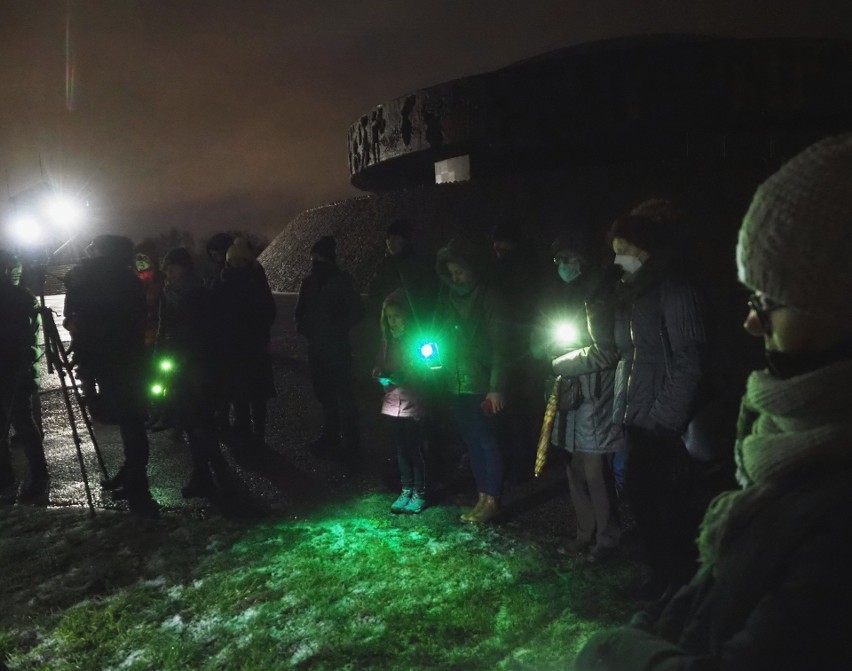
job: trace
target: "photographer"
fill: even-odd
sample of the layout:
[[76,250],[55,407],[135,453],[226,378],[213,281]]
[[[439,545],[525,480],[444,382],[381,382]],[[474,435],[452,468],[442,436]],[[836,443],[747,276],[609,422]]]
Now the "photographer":
[[144,287],[133,271],[133,244],[128,238],[114,235],[102,235],[95,238],[88,249],[89,257],[69,272],[65,279],[67,290],[64,310],[66,327],[71,334],[74,363],[91,375],[98,389],[97,395],[87,401],[94,420],[119,425],[124,449],[124,462],[116,476],[101,483],[104,489],[117,491],[117,496],[127,498],[131,513],[152,518],[158,517],[158,508],[150,493],[146,473],[149,456],[149,446],[145,430],[146,405],[145,392],[147,375],[145,349],[146,308]]
[[39,325],[38,302],[28,290],[18,285],[20,265],[15,256],[0,249],[0,313],[2,320],[0,327],[0,369],[3,373],[0,383],[0,465],[0,489],[10,488],[16,481],[11,462],[9,435],[10,429],[14,428],[16,436],[23,446],[29,466],[29,473],[17,492],[17,501],[23,503],[46,502],[49,485],[49,479],[41,436],[33,416],[32,395],[37,388],[35,365]]

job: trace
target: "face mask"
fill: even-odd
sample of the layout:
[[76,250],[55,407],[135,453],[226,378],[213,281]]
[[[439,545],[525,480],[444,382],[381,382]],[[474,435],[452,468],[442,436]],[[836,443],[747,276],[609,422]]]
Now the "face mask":
[[458,296],[463,297],[468,295],[472,292],[474,288],[474,284],[452,284],[451,287],[453,292]]
[[642,266],[642,262],[637,257],[629,255],[616,255],[614,258],[614,265],[620,266],[625,272],[631,275],[635,273]]
[[580,265],[576,263],[559,263],[558,268],[558,272],[559,276],[565,283],[569,283],[576,279],[581,274]]

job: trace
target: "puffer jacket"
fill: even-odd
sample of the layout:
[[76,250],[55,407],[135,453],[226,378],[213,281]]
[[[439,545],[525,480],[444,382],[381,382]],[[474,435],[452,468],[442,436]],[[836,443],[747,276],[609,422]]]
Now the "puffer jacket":
[[702,297],[686,276],[663,257],[650,258],[631,280],[620,285],[616,304],[614,340],[620,358],[616,372],[614,410],[614,420],[625,425],[654,429],[659,425],[671,431],[684,432],[695,414],[704,393],[707,344],[705,320],[706,308]]
[[447,261],[456,261],[471,266],[471,261],[450,246],[439,251],[436,269],[441,280],[447,286],[440,294],[436,319],[439,351],[441,356],[444,383],[447,390],[454,395],[472,394],[485,395],[491,392],[504,393],[507,373],[507,323],[504,304],[496,292],[483,280],[479,279],[474,289],[466,296],[459,296],[450,288],[452,284],[446,266]]
[[[612,343],[614,306],[613,299],[616,278],[610,273],[598,270],[588,270],[568,285],[560,281],[550,294],[539,311],[539,320],[531,336],[531,352],[534,358],[549,362],[556,357],[580,349],[578,357],[586,356],[594,344],[600,354],[595,360],[596,369],[572,378],[564,377],[561,383],[558,411],[551,437],[551,443],[571,451],[605,453],[623,450],[623,431],[621,425],[612,421],[615,368],[618,358]],[[577,339],[572,343],[560,344],[554,341],[554,329],[563,322],[577,329]],[[550,377],[546,386],[548,394],[554,380]]]

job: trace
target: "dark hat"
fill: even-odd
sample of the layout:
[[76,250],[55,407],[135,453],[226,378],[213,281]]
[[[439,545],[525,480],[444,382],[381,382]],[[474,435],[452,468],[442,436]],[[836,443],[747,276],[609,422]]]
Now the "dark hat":
[[590,240],[591,236],[589,232],[581,230],[565,230],[558,235],[553,241],[550,246],[550,252],[554,257],[560,250],[569,250],[587,261],[593,261],[596,255]]
[[227,251],[234,241],[234,237],[226,233],[218,233],[209,238],[206,244],[206,251],[208,255],[213,251],[217,251],[224,255]]
[[183,247],[177,247],[169,250],[165,255],[163,261],[163,267],[165,267],[172,264],[183,267],[189,270],[193,270],[193,260],[188,250]]
[[411,240],[411,228],[409,222],[404,219],[396,219],[390,224],[386,230],[386,238],[387,238],[393,235],[401,237],[407,240]]
[[133,258],[133,243],[128,237],[109,234],[104,234],[98,236],[93,239],[90,246],[95,254],[101,256],[127,263],[127,265],[131,265]]
[[316,254],[331,262],[336,261],[336,241],[334,237],[330,236],[323,236],[311,247],[310,254]]
[[673,242],[671,229],[666,221],[657,220],[644,216],[630,214],[619,218],[612,224],[608,236],[610,242],[616,238],[621,238],[635,245],[646,252],[651,253],[662,251],[671,246]]

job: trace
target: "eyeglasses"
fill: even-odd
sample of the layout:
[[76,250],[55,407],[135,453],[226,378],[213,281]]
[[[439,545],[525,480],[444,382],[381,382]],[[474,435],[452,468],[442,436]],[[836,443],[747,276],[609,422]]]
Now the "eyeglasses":
[[560,255],[556,255],[558,256],[554,256],[553,261],[554,265],[558,265],[562,263],[577,263],[577,256]]
[[772,312],[785,306],[784,304],[777,302],[762,294],[752,293],[748,298],[747,303],[750,309],[755,312],[761,327],[765,335],[772,336],[772,322],[770,316]]

